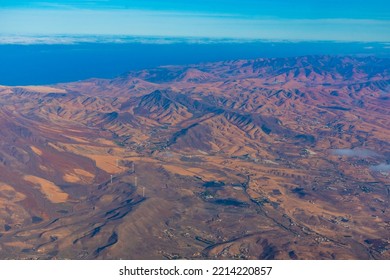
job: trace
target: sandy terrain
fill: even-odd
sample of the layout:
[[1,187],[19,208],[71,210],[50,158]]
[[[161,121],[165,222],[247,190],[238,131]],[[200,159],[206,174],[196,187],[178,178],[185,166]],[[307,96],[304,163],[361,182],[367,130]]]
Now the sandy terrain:
[[30,175],[27,175],[23,177],[25,181],[32,183],[36,186],[40,188],[38,189],[45,195],[47,199],[54,203],[62,203],[67,201],[68,197],[69,197],[67,193],[63,192],[59,187],[52,182],[42,178]]

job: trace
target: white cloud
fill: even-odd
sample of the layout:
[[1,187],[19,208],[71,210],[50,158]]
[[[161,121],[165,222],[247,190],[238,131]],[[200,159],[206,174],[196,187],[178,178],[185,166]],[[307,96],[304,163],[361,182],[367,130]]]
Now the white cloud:
[[122,36],[118,35],[114,36],[100,35],[55,35],[51,36],[41,35],[7,35],[5,36],[0,36],[0,44],[15,44],[22,45],[45,44],[67,44],[90,43],[132,43],[155,44],[171,44],[178,43],[201,44],[224,43],[245,43],[258,42],[260,41],[265,42],[268,40],[248,39],[220,38],[187,37],[168,37],[146,36]]

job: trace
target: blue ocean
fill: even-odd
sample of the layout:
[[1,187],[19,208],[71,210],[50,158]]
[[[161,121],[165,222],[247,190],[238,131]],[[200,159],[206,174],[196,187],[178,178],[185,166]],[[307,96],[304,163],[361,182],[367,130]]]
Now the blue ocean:
[[131,70],[150,68],[163,65],[177,65],[240,59],[251,59],[263,57],[289,57],[293,56],[334,54],[341,55],[365,55],[390,56],[389,46],[378,43],[343,43],[321,42],[303,42],[299,43],[289,42],[252,42],[250,43],[211,43],[207,44],[185,43],[158,44],[152,43],[83,43],[62,45],[58,44],[18,45],[8,44],[0,45],[0,85],[34,85],[51,84],[81,80],[91,78],[112,78]]

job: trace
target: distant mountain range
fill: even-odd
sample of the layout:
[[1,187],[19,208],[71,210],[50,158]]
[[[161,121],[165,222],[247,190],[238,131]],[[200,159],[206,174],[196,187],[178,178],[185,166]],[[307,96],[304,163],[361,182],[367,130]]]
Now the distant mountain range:
[[114,79],[91,79],[77,82],[40,86],[0,87],[0,258],[143,259],[185,258],[204,259],[389,259],[390,195],[390,59],[373,57],[331,56],[303,56],[291,58],[263,58],[252,60],[239,60],[181,66],[166,66],[130,72]]

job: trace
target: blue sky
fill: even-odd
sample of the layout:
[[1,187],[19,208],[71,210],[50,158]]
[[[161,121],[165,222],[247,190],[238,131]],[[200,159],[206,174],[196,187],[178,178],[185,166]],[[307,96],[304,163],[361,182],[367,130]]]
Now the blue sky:
[[130,0],[52,1],[0,0],[0,37],[7,38],[11,36],[102,35],[193,37],[221,38],[276,40],[312,40],[353,41],[367,42],[371,41],[390,42],[390,1],[380,0],[363,1],[359,0],[333,0],[319,1],[297,0],[293,1],[271,0],[204,0],[182,1]]

